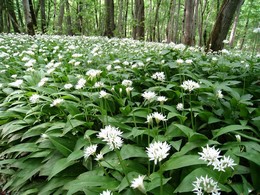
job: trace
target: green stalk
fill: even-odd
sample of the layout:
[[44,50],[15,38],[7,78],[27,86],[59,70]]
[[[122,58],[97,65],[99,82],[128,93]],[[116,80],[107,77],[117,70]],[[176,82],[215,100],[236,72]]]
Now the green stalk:
[[161,161],[159,165],[160,167],[160,195],[163,195],[163,173],[161,165]]
[[195,130],[194,127],[194,120],[192,107],[191,96],[191,94],[189,94],[190,106],[191,122],[192,124],[192,129]]
[[126,168],[122,158],[118,149],[115,148],[115,151],[118,158],[121,166],[126,178],[126,179],[128,183],[130,187],[131,185],[131,184],[127,174]]

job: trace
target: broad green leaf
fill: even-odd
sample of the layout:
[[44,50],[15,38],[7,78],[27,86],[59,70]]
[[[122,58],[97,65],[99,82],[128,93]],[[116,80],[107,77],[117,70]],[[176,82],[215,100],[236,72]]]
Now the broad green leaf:
[[72,151],[71,147],[70,140],[69,140],[65,138],[62,138],[50,136],[48,137],[49,139],[58,151],[65,156],[68,156]]
[[36,136],[39,136],[47,130],[51,125],[51,123],[47,122],[48,123],[44,123],[34,126],[26,131],[23,135],[22,140],[24,140],[24,139]]
[[82,121],[75,119],[68,119],[67,123],[66,123],[63,131],[63,135],[64,135],[70,131],[86,123],[84,122],[86,121]]
[[61,158],[63,159],[59,159],[53,166],[52,171],[51,169],[51,174],[49,175],[48,180],[49,180],[62,171],[68,167],[76,163],[74,162],[76,161],[68,161],[68,159],[66,158]]
[[224,134],[231,132],[235,132],[241,130],[249,130],[253,129],[249,126],[235,125],[231,125],[215,130],[212,131],[214,136],[213,139],[214,139]]
[[198,165],[207,164],[207,162],[200,160],[198,155],[183,155],[185,156],[181,156],[173,157],[166,161],[162,166],[162,170],[165,171],[176,169],[182,168],[185,167],[194,165]]
[[259,155],[260,157],[260,152],[257,152],[257,151],[253,149],[247,152],[236,152],[235,155],[241,157],[242,157],[257,164],[259,167],[260,165],[260,160]]
[[179,129],[189,138],[195,133],[194,130],[193,130],[190,128],[186,126],[179,124],[174,124],[174,126],[175,126]]
[[120,153],[122,157],[123,160],[130,158],[136,157],[140,157],[147,158],[147,155],[145,151],[144,152],[144,148],[128,144],[127,145],[123,145],[123,146],[120,151]]
[[23,144],[18,144],[6,150],[2,153],[2,155],[15,152],[36,152],[38,149],[37,145],[34,143],[21,143]]

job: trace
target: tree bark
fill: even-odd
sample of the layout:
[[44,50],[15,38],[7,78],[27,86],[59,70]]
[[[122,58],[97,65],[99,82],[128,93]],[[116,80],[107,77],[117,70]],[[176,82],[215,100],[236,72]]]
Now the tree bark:
[[123,6],[124,0],[119,0],[118,2],[119,6],[118,4],[119,9],[118,20],[118,33],[119,37],[123,37],[124,32],[123,31]]
[[9,16],[11,20],[12,25],[14,30],[14,32],[19,33],[20,33],[19,27],[17,19],[15,12],[15,9],[13,0],[8,0],[7,3],[7,8]]
[[236,13],[236,14],[232,28],[230,35],[229,44],[230,47],[233,47],[235,38],[236,30],[239,19],[241,7],[243,5],[244,1],[244,0],[238,5],[238,7]]
[[70,9],[69,1],[67,0],[65,1],[66,7],[66,16],[67,14],[66,18],[67,26],[66,25],[67,29],[67,35],[68,35],[72,36],[73,34],[72,27],[72,23]]
[[126,9],[125,7],[126,12],[125,10],[124,21],[124,27],[125,25],[124,30],[124,35],[126,38],[127,34],[127,31],[128,27],[127,29],[128,25],[127,27],[128,22],[127,24],[128,10],[129,0],[126,0],[126,7],[125,5]]
[[25,16],[25,18],[27,29],[28,34],[33,36],[34,34],[35,36],[34,25],[32,19],[32,18],[30,10],[29,1],[27,0],[23,0],[23,4]]
[[179,35],[179,20],[180,16],[179,18],[180,14],[181,0],[178,0],[177,17],[176,15],[176,19],[175,24],[174,30],[175,28],[174,35],[174,41],[175,43],[179,43],[180,42]]
[[63,2],[61,2],[60,7],[58,19],[58,25],[57,23],[58,29],[58,34],[62,34],[63,32],[63,21],[64,15],[65,3]]
[[243,0],[224,0],[221,7],[217,17],[217,19],[215,23],[207,44],[207,51],[210,49],[214,51],[218,51],[222,49],[223,49],[224,43],[223,45],[223,40],[225,39],[227,35],[232,22],[233,17],[236,11],[238,6]]
[[23,17],[21,13],[19,2],[19,0],[16,0],[16,4],[18,15],[18,19],[20,23],[21,30],[24,31],[24,26]]
[[41,15],[41,28],[43,35],[46,31],[46,22],[45,7],[45,0],[40,0]]
[[155,41],[156,33],[156,29],[157,27],[157,31],[159,27],[158,22],[159,24],[159,18],[158,20],[159,15],[159,11],[161,3],[161,0],[157,0],[157,3],[155,13],[155,17],[153,27],[153,41]]
[[145,26],[144,21],[145,23],[144,6],[144,0],[135,0],[135,23],[133,29],[133,38],[139,40],[144,40],[145,34]]
[[4,26],[3,17],[3,4],[0,4],[0,32],[1,34],[4,30]]
[[114,36],[114,32],[113,31],[115,30],[114,15],[114,1],[112,0],[105,0],[106,16],[105,29],[104,36],[106,36],[110,38]]
[[170,17],[168,22],[166,31],[167,43],[169,43],[173,41],[173,34],[174,18],[176,4],[176,0],[172,0],[170,4]]
[[195,40],[194,31],[194,6],[195,0],[186,0],[185,3],[185,12],[184,29],[184,44],[189,45],[189,46],[194,45],[194,38]]
[[33,6],[33,4],[32,0],[28,0],[29,4],[29,8],[32,19],[33,24],[36,28],[37,26],[37,21]]

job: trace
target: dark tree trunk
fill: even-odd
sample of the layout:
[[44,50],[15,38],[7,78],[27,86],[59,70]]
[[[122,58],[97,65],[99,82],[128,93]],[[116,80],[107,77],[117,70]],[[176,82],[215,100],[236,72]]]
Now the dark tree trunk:
[[114,32],[113,31],[115,30],[114,15],[114,1],[112,0],[105,0],[106,15],[105,28],[104,36],[106,36],[110,38],[114,36]]
[[22,14],[20,9],[19,0],[16,0],[16,4],[18,15],[18,19],[20,23],[21,29],[23,32],[24,30],[24,24]]
[[34,34],[35,36],[34,25],[32,19],[32,18],[30,10],[29,1],[27,0],[23,0],[23,4],[25,16],[25,18],[27,29],[28,34],[33,36]]
[[43,35],[46,31],[46,22],[45,7],[45,0],[40,0],[41,14],[41,28]]
[[127,34],[127,24],[128,10],[129,1],[127,0],[126,1],[126,9],[124,19],[124,27],[125,25],[124,30],[124,35],[126,38]]
[[29,1],[29,5],[30,13],[32,18],[33,24],[36,28],[37,26],[37,21],[33,6],[33,4],[32,0],[27,0]]
[[81,1],[79,1],[77,7],[77,26],[78,30],[82,35],[83,33],[83,15],[82,17],[83,11],[82,13],[83,6],[83,2]]
[[221,7],[217,17],[217,19],[215,23],[207,44],[207,51],[210,49],[214,51],[218,51],[222,49],[223,49],[224,43],[223,45],[223,40],[227,38],[226,37],[227,35],[233,19],[233,17],[238,7],[242,0],[224,0]]
[[0,4],[0,33],[2,33],[4,31],[3,26],[4,25],[3,18],[3,4]]
[[15,12],[15,8],[14,5],[13,0],[8,0],[7,3],[7,8],[9,16],[11,20],[12,25],[14,30],[14,32],[19,33],[20,33],[19,27],[17,19]]
[[193,0],[186,0],[185,3],[185,12],[184,29],[184,44],[189,45],[194,45],[194,20],[193,22],[194,16],[194,5],[195,1]]
[[70,9],[69,1],[67,0],[66,1],[65,5],[66,3],[66,13],[67,11],[66,15],[67,14],[66,18],[67,22],[67,35],[68,35],[72,36],[73,34],[72,27],[72,23]]
[[144,6],[144,0],[135,0],[135,15],[134,13],[135,19],[135,23],[133,29],[133,38],[139,40],[144,40],[145,34],[145,23]]
[[62,34],[63,32],[63,21],[64,15],[65,3],[63,2],[61,2],[60,7],[58,19],[58,25],[57,23],[58,29],[58,34]]

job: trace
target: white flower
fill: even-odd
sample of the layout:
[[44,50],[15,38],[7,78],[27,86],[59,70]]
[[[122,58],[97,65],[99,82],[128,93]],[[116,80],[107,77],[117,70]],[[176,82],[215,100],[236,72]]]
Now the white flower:
[[180,64],[184,63],[184,60],[180,59],[178,59],[175,61],[179,64]]
[[82,63],[78,61],[73,64],[76,66],[80,65],[80,63]]
[[239,135],[235,135],[237,142],[241,142],[241,136]]
[[17,77],[16,73],[15,75],[11,75],[11,79],[12,78],[16,79]]
[[103,72],[100,70],[91,69],[87,71],[86,74],[90,79],[91,80],[92,80],[101,74]]
[[52,104],[50,104],[50,107],[59,106],[63,101],[64,103],[64,99],[62,99],[58,98],[58,99],[53,100]]
[[216,94],[217,98],[222,99],[224,97],[221,90],[218,90]]
[[232,169],[234,169],[233,166],[237,165],[235,164],[233,159],[229,156],[225,157],[227,156],[223,156],[219,161],[214,162],[213,166],[215,167],[212,169],[218,169],[216,170],[225,172],[225,169],[229,167]]
[[76,53],[71,56],[74,58],[82,57],[84,55]]
[[38,84],[38,87],[40,87],[44,85],[49,79],[50,78],[45,77],[43,78],[42,78]]
[[105,92],[107,91],[101,90],[99,93],[99,98],[108,98],[109,94],[110,93]]
[[141,95],[145,98],[144,99],[151,102],[156,96],[155,92],[147,91],[146,91]]
[[108,72],[109,71],[112,69],[112,65],[109,64],[109,66],[108,64],[106,68]]
[[39,101],[40,95],[36,94],[33,94],[29,99],[31,103],[37,103]]
[[218,59],[216,57],[212,57],[212,61],[217,61]]
[[191,80],[187,80],[186,82],[185,80],[181,86],[184,90],[188,90],[190,92],[194,90],[195,89],[199,88],[200,86],[198,83]]
[[176,107],[176,108],[178,111],[182,111],[184,109],[184,105],[182,103],[178,103]]
[[19,79],[14,82],[10,83],[9,84],[9,85],[15,87],[20,88],[23,83],[23,80]]
[[162,142],[158,141],[158,142],[151,143],[146,149],[148,150],[146,151],[150,161],[154,160],[155,165],[156,164],[161,161],[167,157],[169,153],[168,152],[170,149],[170,144],[169,146],[166,142]]
[[104,87],[104,83],[102,82],[96,82],[94,85],[95,88],[99,88]]
[[0,89],[3,88],[3,84],[1,82],[0,85]]
[[228,40],[224,40],[222,41],[224,44],[228,44],[230,42]]
[[155,120],[158,125],[160,121],[167,121],[166,116],[165,116],[162,114],[157,112],[153,112],[155,113],[152,113],[152,115]]
[[65,84],[64,87],[66,89],[70,89],[74,86],[72,84],[68,83],[69,84]]
[[130,93],[133,89],[133,87],[127,87],[126,89],[127,95],[130,95]]
[[146,122],[150,124],[154,123],[153,122],[153,116],[154,115],[150,114],[148,115],[147,116],[147,121]]
[[203,195],[205,191],[206,194],[211,193],[213,195],[220,195],[220,191],[219,193],[220,188],[218,187],[218,183],[214,181],[211,177],[208,178],[207,174],[206,177],[201,176],[200,178],[196,178],[196,182],[195,180],[192,184],[194,187],[195,188],[191,191],[195,191],[193,192],[198,195]]
[[95,160],[98,161],[102,160],[104,157],[103,158],[103,153],[101,151],[98,155],[97,153]]
[[99,138],[103,141],[107,142],[108,145],[111,150],[118,149],[123,146],[123,141],[120,136],[122,135],[122,133],[118,128],[108,125],[109,126],[105,126],[105,128],[101,130],[97,136]]
[[91,145],[85,148],[84,151],[84,158],[86,159],[90,156],[95,154],[97,149],[97,145],[95,144],[93,145]]
[[158,102],[163,103],[167,101],[168,99],[164,96],[158,96],[157,99]]
[[113,195],[113,193],[111,191],[107,190],[105,192],[104,190],[101,194],[100,192],[100,195]]
[[209,147],[208,144],[205,148],[203,147],[202,146],[203,151],[198,153],[201,157],[198,159],[201,159],[209,163],[208,164],[208,165],[212,165],[217,162],[218,162],[218,158],[222,158],[221,157],[219,149],[215,149],[214,145],[213,147]]
[[164,81],[165,80],[165,76],[164,72],[157,72],[153,74],[152,77],[154,79],[160,81]]
[[131,182],[131,187],[135,189],[137,188],[138,189],[142,192],[145,193],[145,189],[143,181],[145,177],[144,175],[139,175],[138,177],[133,179]]
[[80,78],[75,86],[75,89],[81,89],[85,86],[86,82],[86,81],[84,78]]
[[122,81],[122,85],[123,85],[127,87],[131,87],[132,85],[132,81],[130,80],[124,80]]
[[186,61],[185,59],[185,63],[190,64],[192,64],[193,61],[191,59],[187,59]]
[[255,33],[260,33],[260,28],[256,28],[252,31]]

